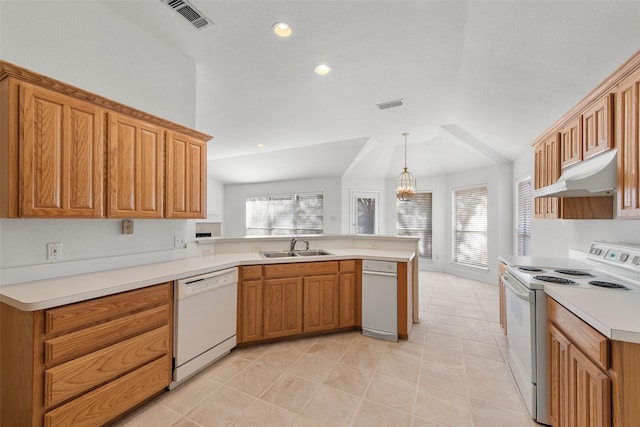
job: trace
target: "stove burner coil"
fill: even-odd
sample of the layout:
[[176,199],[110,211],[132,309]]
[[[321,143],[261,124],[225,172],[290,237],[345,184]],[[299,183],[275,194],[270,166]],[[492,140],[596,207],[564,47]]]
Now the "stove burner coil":
[[602,281],[593,280],[595,281],[591,281],[588,283],[594,286],[613,289],[621,289],[628,290],[629,288],[623,285],[617,283]]
[[534,279],[557,284],[561,284],[572,285],[576,284],[576,282],[568,279],[556,277],[555,276],[537,275],[539,276],[534,276]]
[[543,270],[537,267],[530,267],[525,266],[521,267],[518,267],[519,270],[527,272],[542,272]]
[[584,271],[567,269],[555,269],[557,270],[553,270],[558,273],[563,274],[574,276],[590,277],[594,276],[588,272]]

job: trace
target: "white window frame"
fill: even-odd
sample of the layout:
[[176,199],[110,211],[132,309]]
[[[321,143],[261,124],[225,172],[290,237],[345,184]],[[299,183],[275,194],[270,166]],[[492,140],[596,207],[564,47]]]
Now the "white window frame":
[[[433,260],[433,191],[418,191],[411,201],[400,201],[396,199],[396,233],[399,235],[410,235],[422,238],[420,239],[419,246],[420,250],[419,255],[421,260]],[[428,208],[429,212],[424,212],[425,215],[428,215],[429,221],[425,228],[412,227],[401,229],[399,220],[400,214],[400,208],[404,206],[408,207],[415,201],[418,194],[426,194],[430,195],[430,204]],[[423,241],[422,234],[426,234],[425,233],[429,235],[429,242]],[[405,233],[401,234],[401,230],[405,230]]]
[[357,234],[358,199],[374,199],[374,235],[379,233],[378,223],[379,213],[379,192],[375,191],[357,190],[350,190],[350,234]]
[[[294,235],[316,235],[324,233],[324,195],[321,191],[316,193],[278,194],[261,195],[247,196],[245,200],[245,232],[247,236],[268,235],[272,236],[275,235],[283,236]],[[299,227],[299,223],[297,218],[300,198],[306,198],[310,196],[315,196],[322,199],[322,215],[320,215],[320,228]],[[276,222],[273,201],[286,199],[289,198],[296,204],[296,212],[293,216],[293,227],[289,228],[276,227]],[[268,209],[269,211],[269,217],[267,223],[262,227],[255,226],[251,227],[249,203],[251,199],[267,199],[270,205]],[[249,230],[263,230],[267,231],[265,234],[253,233]],[[289,234],[276,232],[279,230],[290,230]],[[302,230],[307,230],[306,232],[299,232]],[[310,233],[308,230],[313,230]]]

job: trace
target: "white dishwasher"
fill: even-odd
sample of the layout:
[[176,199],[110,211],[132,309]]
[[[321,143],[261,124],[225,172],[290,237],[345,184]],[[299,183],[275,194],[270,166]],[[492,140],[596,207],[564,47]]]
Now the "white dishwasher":
[[362,329],[364,335],[390,341],[398,341],[397,317],[397,263],[386,261],[363,260],[362,273]]
[[231,268],[199,276],[176,281],[175,292],[174,325],[174,361],[173,380],[169,387],[171,389],[203,368],[230,352],[236,345],[236,323],[238,268]]

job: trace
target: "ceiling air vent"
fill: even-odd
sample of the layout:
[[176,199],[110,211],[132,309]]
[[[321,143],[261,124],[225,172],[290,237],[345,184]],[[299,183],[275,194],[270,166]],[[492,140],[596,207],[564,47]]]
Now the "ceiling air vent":
[[203,29],[209,27],[213,22],[203,14],[199,11],[189,2],[185,0],[161,0],[165,3],[175,11],[181,15],[187,20],[195,27],[198,29]]
[[402,99],[398,99],[400,100],[395,100],[382,103],[378,104],[376,104],[377,106],[380,110],[384,110],[392,108],[399,107],[404,105],[404,100]]

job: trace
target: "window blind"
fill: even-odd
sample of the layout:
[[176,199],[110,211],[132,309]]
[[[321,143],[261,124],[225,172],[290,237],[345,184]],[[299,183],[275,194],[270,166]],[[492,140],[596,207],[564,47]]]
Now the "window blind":
[[453,218],[453,262],[474,266],[483,267],[488,267],[487,254],[488,217],[487,213],[488,199],[488,190],[486,185],[453,190],[452,204]]
[[518,256],[527,256],[531,254],[531,232],[532,210],[531,179],[525,179],[517,183],[517,236]]
[[323,194],[289,194],[287,195],[274,195],[250,197],[246,197],[246,235],[286,235],[309,234],[323,234]]
[[419,245],[419,256],[426,259],[432,259],[432,192],[420,192],[414,194],[411,201],[396,201],[397,209],[397,231],[398,235],[414,236],[420,238]]

